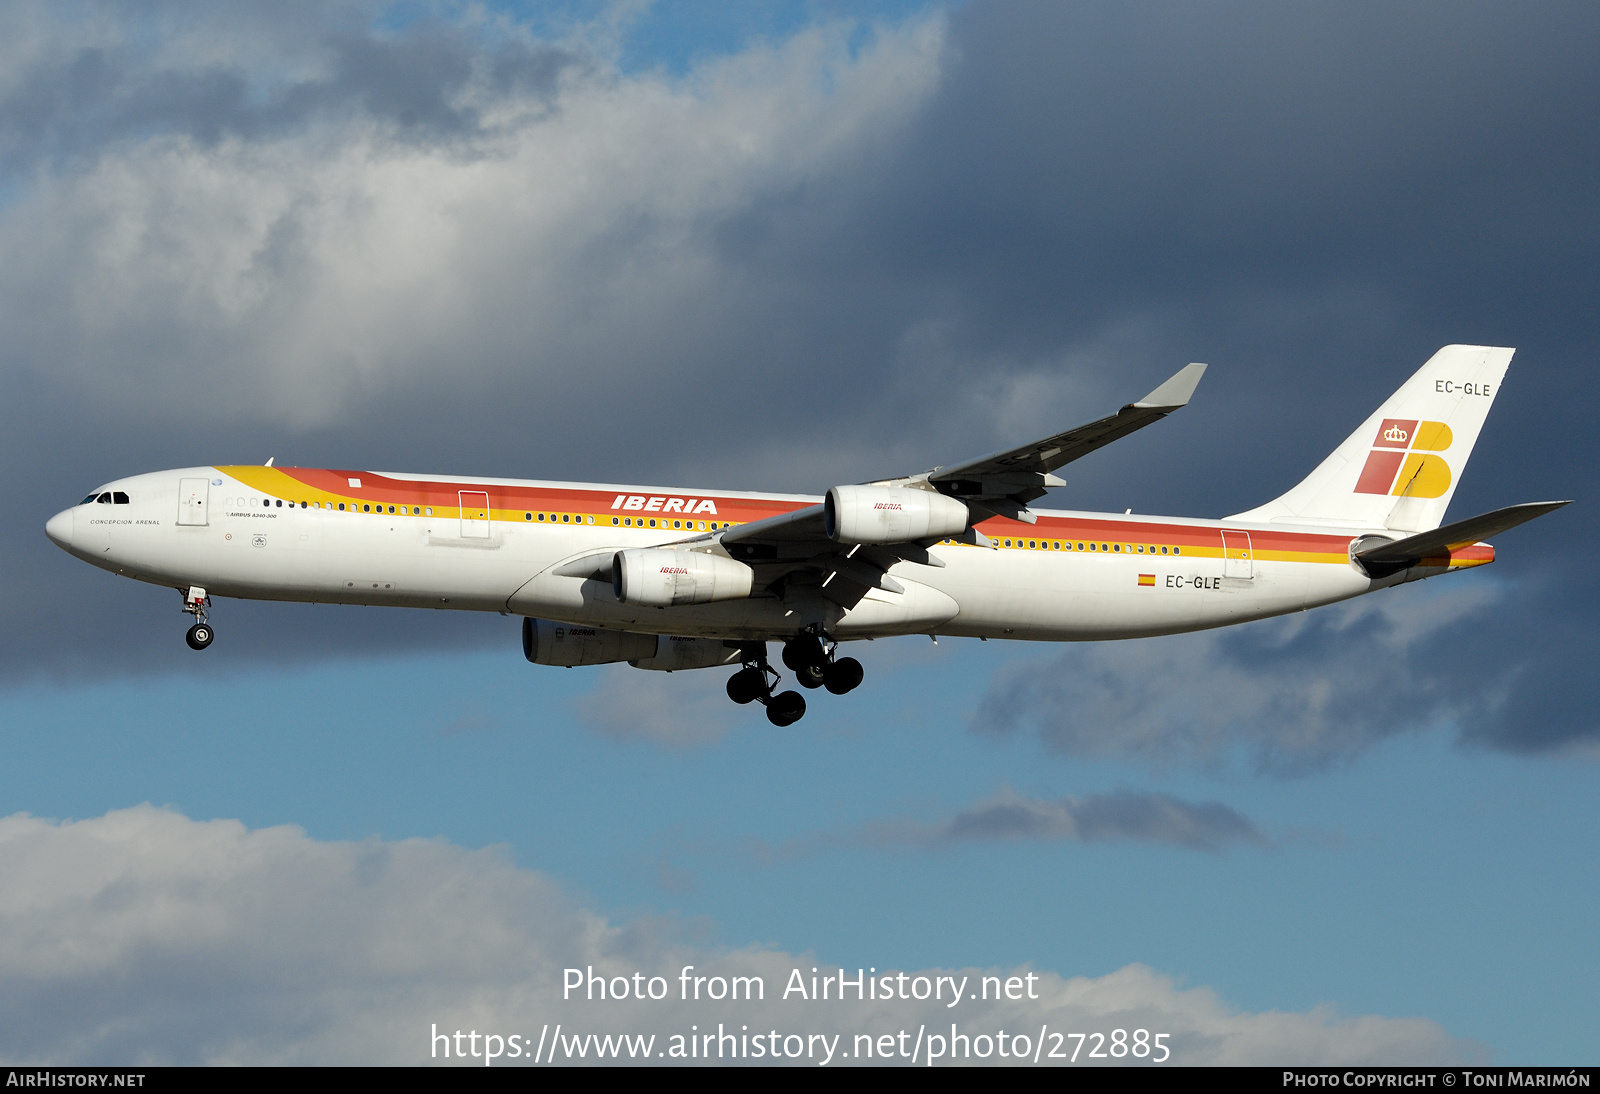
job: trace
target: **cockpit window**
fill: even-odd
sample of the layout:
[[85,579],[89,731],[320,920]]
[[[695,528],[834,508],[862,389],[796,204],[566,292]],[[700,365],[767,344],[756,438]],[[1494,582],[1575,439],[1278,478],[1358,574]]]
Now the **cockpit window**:
[[130,499],[128,494],[122,491],[97,491],[85,497],[79,504],[84,505],[93,503],[104,504],[130,504]]

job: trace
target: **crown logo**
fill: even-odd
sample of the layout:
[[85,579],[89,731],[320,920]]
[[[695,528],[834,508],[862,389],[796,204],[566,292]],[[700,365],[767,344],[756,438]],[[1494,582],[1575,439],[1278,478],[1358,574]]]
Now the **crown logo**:
[[1407,431],[1398,425],[1395,425],[1388,428],[1383,434],[1385,441],[1398,442],[1406,442],[1408,439]]

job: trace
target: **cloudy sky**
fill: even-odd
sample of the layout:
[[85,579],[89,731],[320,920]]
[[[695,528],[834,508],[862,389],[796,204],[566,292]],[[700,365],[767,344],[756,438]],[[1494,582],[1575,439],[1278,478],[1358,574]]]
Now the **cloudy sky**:
[[[0,530],[0,560],[12,582],[0,635],[1,1059],[26,1062],[415,1061],[433,1024],[528,1035],[543,1025],[664,1035],[710,1020],[815,1032],[886,1032],[943,1018],[920,1002],[822,1012],[681,1005],[606,1009],[560,1000],[563,967],[674,974],[683,964],[777,981],[801,966],[1040,976],[1041,999],[972,1009],[973,1028],[1162,1026],[1179,1060],[1595,1063],[1600,958],[1587,912],[1599,896],[1594,577],[1580,560],[1595,531],[1592,362],[1600,349],[1599,12],[1585,4],[749,4],[451,4],[15,3],[0,8],[0,445],[14,519]],[[782,732],[721,697],[722,674],[539,669],[522,662],[513,620],[222,602],[204,658],[185,649],[175,596],[86,568],[47,543],[43,521],[104,480],[149,469],[236,461],[806,491],[968,457],[1101,415],[1195,359],[1212,365],[1190,408],[1077,464],[1047,505],[1207,516],[1246,510],[1293,484],[1438,347],[1456,341],[1518,348],[1450,516],[1551,497],[1579,503],[1501,538],[1494,568],[1218,634],[1066,648],[907,639],[866,648],[867,685]]]

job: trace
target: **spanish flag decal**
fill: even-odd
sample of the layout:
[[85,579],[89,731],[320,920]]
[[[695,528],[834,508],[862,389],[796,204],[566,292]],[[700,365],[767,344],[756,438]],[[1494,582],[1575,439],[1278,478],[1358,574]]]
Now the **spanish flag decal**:
[[1155,586],[1155,575],[1151,574],[1138,574],[1138,586]]

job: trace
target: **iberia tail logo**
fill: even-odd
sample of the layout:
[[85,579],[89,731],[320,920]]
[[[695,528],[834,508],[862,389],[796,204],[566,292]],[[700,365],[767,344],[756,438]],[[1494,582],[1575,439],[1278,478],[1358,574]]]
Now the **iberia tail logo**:
[[1443,422],[1385,419],[1380,424],[1373,446],[1354,489],[1356,493],[1434,498],[1442,496],[1451,484],[1451,470],[1443,457],[1430,453],[1446,451],[1454,440],[1449,426]]

